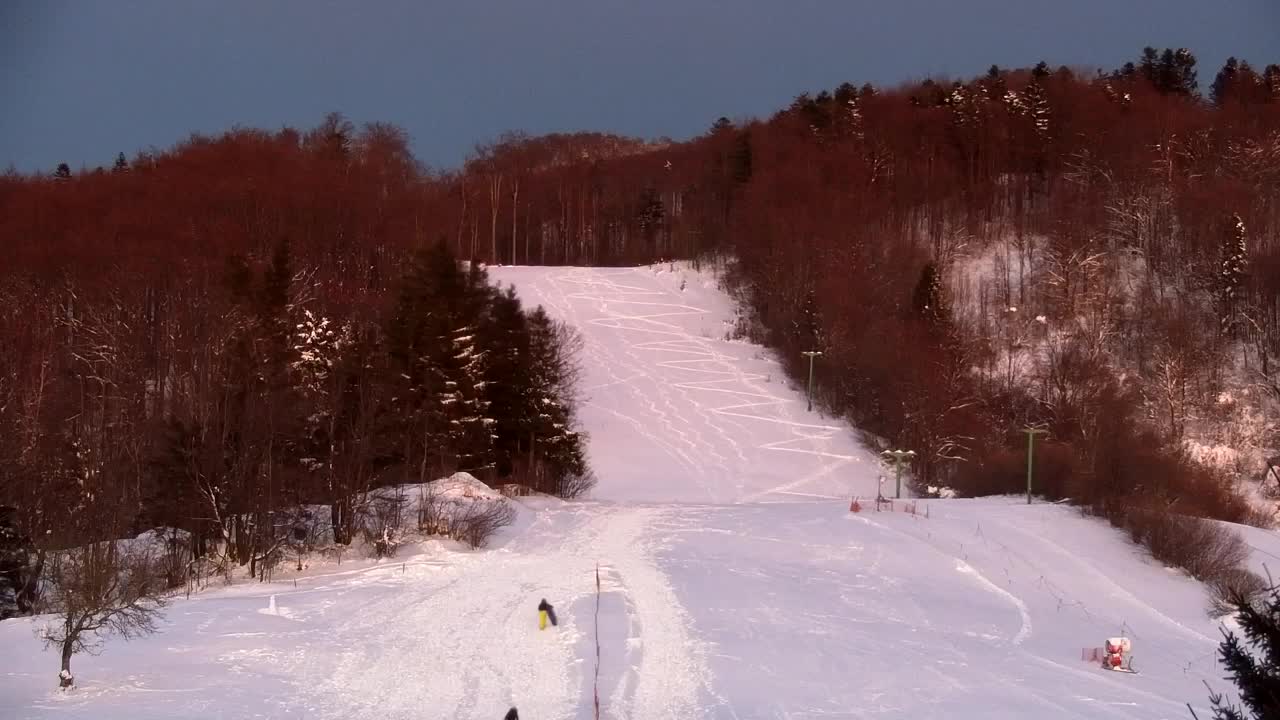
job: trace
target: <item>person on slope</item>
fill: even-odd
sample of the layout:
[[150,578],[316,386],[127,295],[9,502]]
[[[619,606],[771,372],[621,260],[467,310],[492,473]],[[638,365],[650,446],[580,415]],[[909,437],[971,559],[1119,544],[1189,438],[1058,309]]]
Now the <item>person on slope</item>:
[[557,626],[558,624],[554,609],[554,607],[543,598],[538,606],[539,614],[539,625],[540,629],[545,629],[548,619],[549,619],[552,626]]

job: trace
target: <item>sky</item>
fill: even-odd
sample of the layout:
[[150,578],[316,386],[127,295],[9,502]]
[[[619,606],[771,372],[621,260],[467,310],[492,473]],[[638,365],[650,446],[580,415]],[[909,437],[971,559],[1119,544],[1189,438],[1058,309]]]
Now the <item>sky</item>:
[[436,168],[457,167],[477,145],[511,129],[539,133],[596,130],[643,137],[688,138],[704,131],[719,117],[765,117],[802,92],[833,88],[843,81],[888,85],[929,76],[970,77],[991,66],[1024,67],[1035,63],[1112,68],[1136,57],[1144,45],[1188,47],[1198,56],[1202,89],[1231,54],[1260,66],[1280,60],[1280,3],[1275,0],[725,0],[270,0],[181,1],[165,0],[0,0],[0,166],[27,172],[51,170],[61,161],[75,168],[109,165],[118,153],[168,147],[194,133],[215,133],[239,125],[271,129],[314,126],[331,110],[358,122],[387,121],[408,131],[418,160]]

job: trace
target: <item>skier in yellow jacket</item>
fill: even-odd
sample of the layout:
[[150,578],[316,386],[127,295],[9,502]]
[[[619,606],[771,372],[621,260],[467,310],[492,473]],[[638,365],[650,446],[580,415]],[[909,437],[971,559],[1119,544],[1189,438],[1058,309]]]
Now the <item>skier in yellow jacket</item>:
[[554,607],[543,598],[538,606],[539,614],[539,629],[545,629],[549,619],[552,626],[558,625]]

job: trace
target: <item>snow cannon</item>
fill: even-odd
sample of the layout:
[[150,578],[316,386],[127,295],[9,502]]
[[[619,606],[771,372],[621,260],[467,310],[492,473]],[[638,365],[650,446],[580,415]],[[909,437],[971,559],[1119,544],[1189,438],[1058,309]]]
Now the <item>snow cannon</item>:
[[1107,639],[1105,643],[1103,663],[1104,667],[1111,670],[1127,670],[1124,661],[1124,656],[1131,652],[1131,645],[1130,640],[1126,637],[1113,637]]

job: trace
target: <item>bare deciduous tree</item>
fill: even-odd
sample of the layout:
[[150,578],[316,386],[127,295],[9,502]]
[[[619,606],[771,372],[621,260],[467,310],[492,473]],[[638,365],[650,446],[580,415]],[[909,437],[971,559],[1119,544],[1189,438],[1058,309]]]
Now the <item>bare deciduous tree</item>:
[[60,553],[47,563],[45,579],[48,584],[47,606],[57,618],[38,632],[47,647],[59,647],[61,654],[59,685],[64,689],[75,683],[70,667],[72,655],[84,652],[95,654],[101,649],[105,636],[114,634],[127,639],[155,632],[157,616],[166,603],[164,578],[151,551],[120,541],[104,541]]

